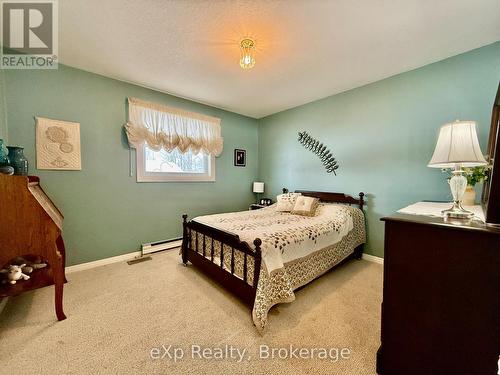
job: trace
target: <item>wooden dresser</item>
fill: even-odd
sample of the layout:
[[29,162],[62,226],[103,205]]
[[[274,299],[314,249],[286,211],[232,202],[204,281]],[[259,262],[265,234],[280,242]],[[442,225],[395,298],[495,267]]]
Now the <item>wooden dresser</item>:
[[0,298],[12,296],[31,290],[55,284],[55,308],[58,321],[66,318],[63,309],[63,287],[65,280],[65,248],[61,234],[63,218],[61,213],[42,189],[37,176],[11,176],[0,174],[0,268],[8,265],[16,257],[20,256],[26,259],[37,258],[47,263],[47,267],[33,272],[28,281],[20,280],[15,285],[5,284],[0,284]]
[[384,375],[496,375],[498,371],[497,364],[500,353],[500,228],[489,227],[480,223],[451,223],[437,217],[397,214],[382,219],[385,223],[384,285],[383,292],[381,346],[377,356],[377,373]]

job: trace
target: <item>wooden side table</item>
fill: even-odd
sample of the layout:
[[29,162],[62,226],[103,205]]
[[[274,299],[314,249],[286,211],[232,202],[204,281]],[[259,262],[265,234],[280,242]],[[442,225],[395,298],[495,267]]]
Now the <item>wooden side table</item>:
[[40,187],[38,176],[11,176],[0,174],[0,205],[2,213],[0,217],[0,268],[6,266],[16,257],[22,257],[29,260],[33,257],[38,257],[49,265],[45,268],[33,271],[29,280],[20,280],[15,284],[0,284],[0,298],[12,296],[31,290],[55,284],[55,307],[57,319],[62,320],[66,319],[63,309],[63,287],[65,280],[65,249],[61,233],[63,217],[60,212]]

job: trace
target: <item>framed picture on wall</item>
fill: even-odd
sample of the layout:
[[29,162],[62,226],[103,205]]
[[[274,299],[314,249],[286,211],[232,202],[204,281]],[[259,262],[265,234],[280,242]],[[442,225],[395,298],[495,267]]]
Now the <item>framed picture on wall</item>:
[[80,123],[36,117],[36,151],[37,169],[62,170],[81,170]]
[[234,166],[246,167],[246,150],[239,149],[235,149],[234,152]]

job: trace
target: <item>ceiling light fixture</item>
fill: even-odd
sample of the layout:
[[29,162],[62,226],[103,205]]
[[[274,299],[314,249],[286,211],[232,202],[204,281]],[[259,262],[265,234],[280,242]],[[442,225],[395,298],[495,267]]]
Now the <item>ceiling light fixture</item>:
[[240,65],[242,69],[248,69],[252,68],[255,64],[255,59],[253,55],[254,53],[255,42],[252,39],[246,38],[242,40],[241,39],[240,46],[241,52]]

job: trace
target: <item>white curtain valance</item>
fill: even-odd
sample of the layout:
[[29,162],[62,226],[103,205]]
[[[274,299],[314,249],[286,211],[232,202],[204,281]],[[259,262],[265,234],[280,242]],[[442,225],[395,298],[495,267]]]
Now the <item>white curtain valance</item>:
[[196,154],[202,152],[212,155],[219,156],[223,149],[223,139],[221,135],[220,119],[217,118],[140,100],[135,98],[128,98],[129,106],[129,117],[128,122],[125,126],[130,146],[135,148],[140,145],[146,143],[148,147],[156,151],[163,149],[171,151],[177,148],[183,153],[189,150]]

